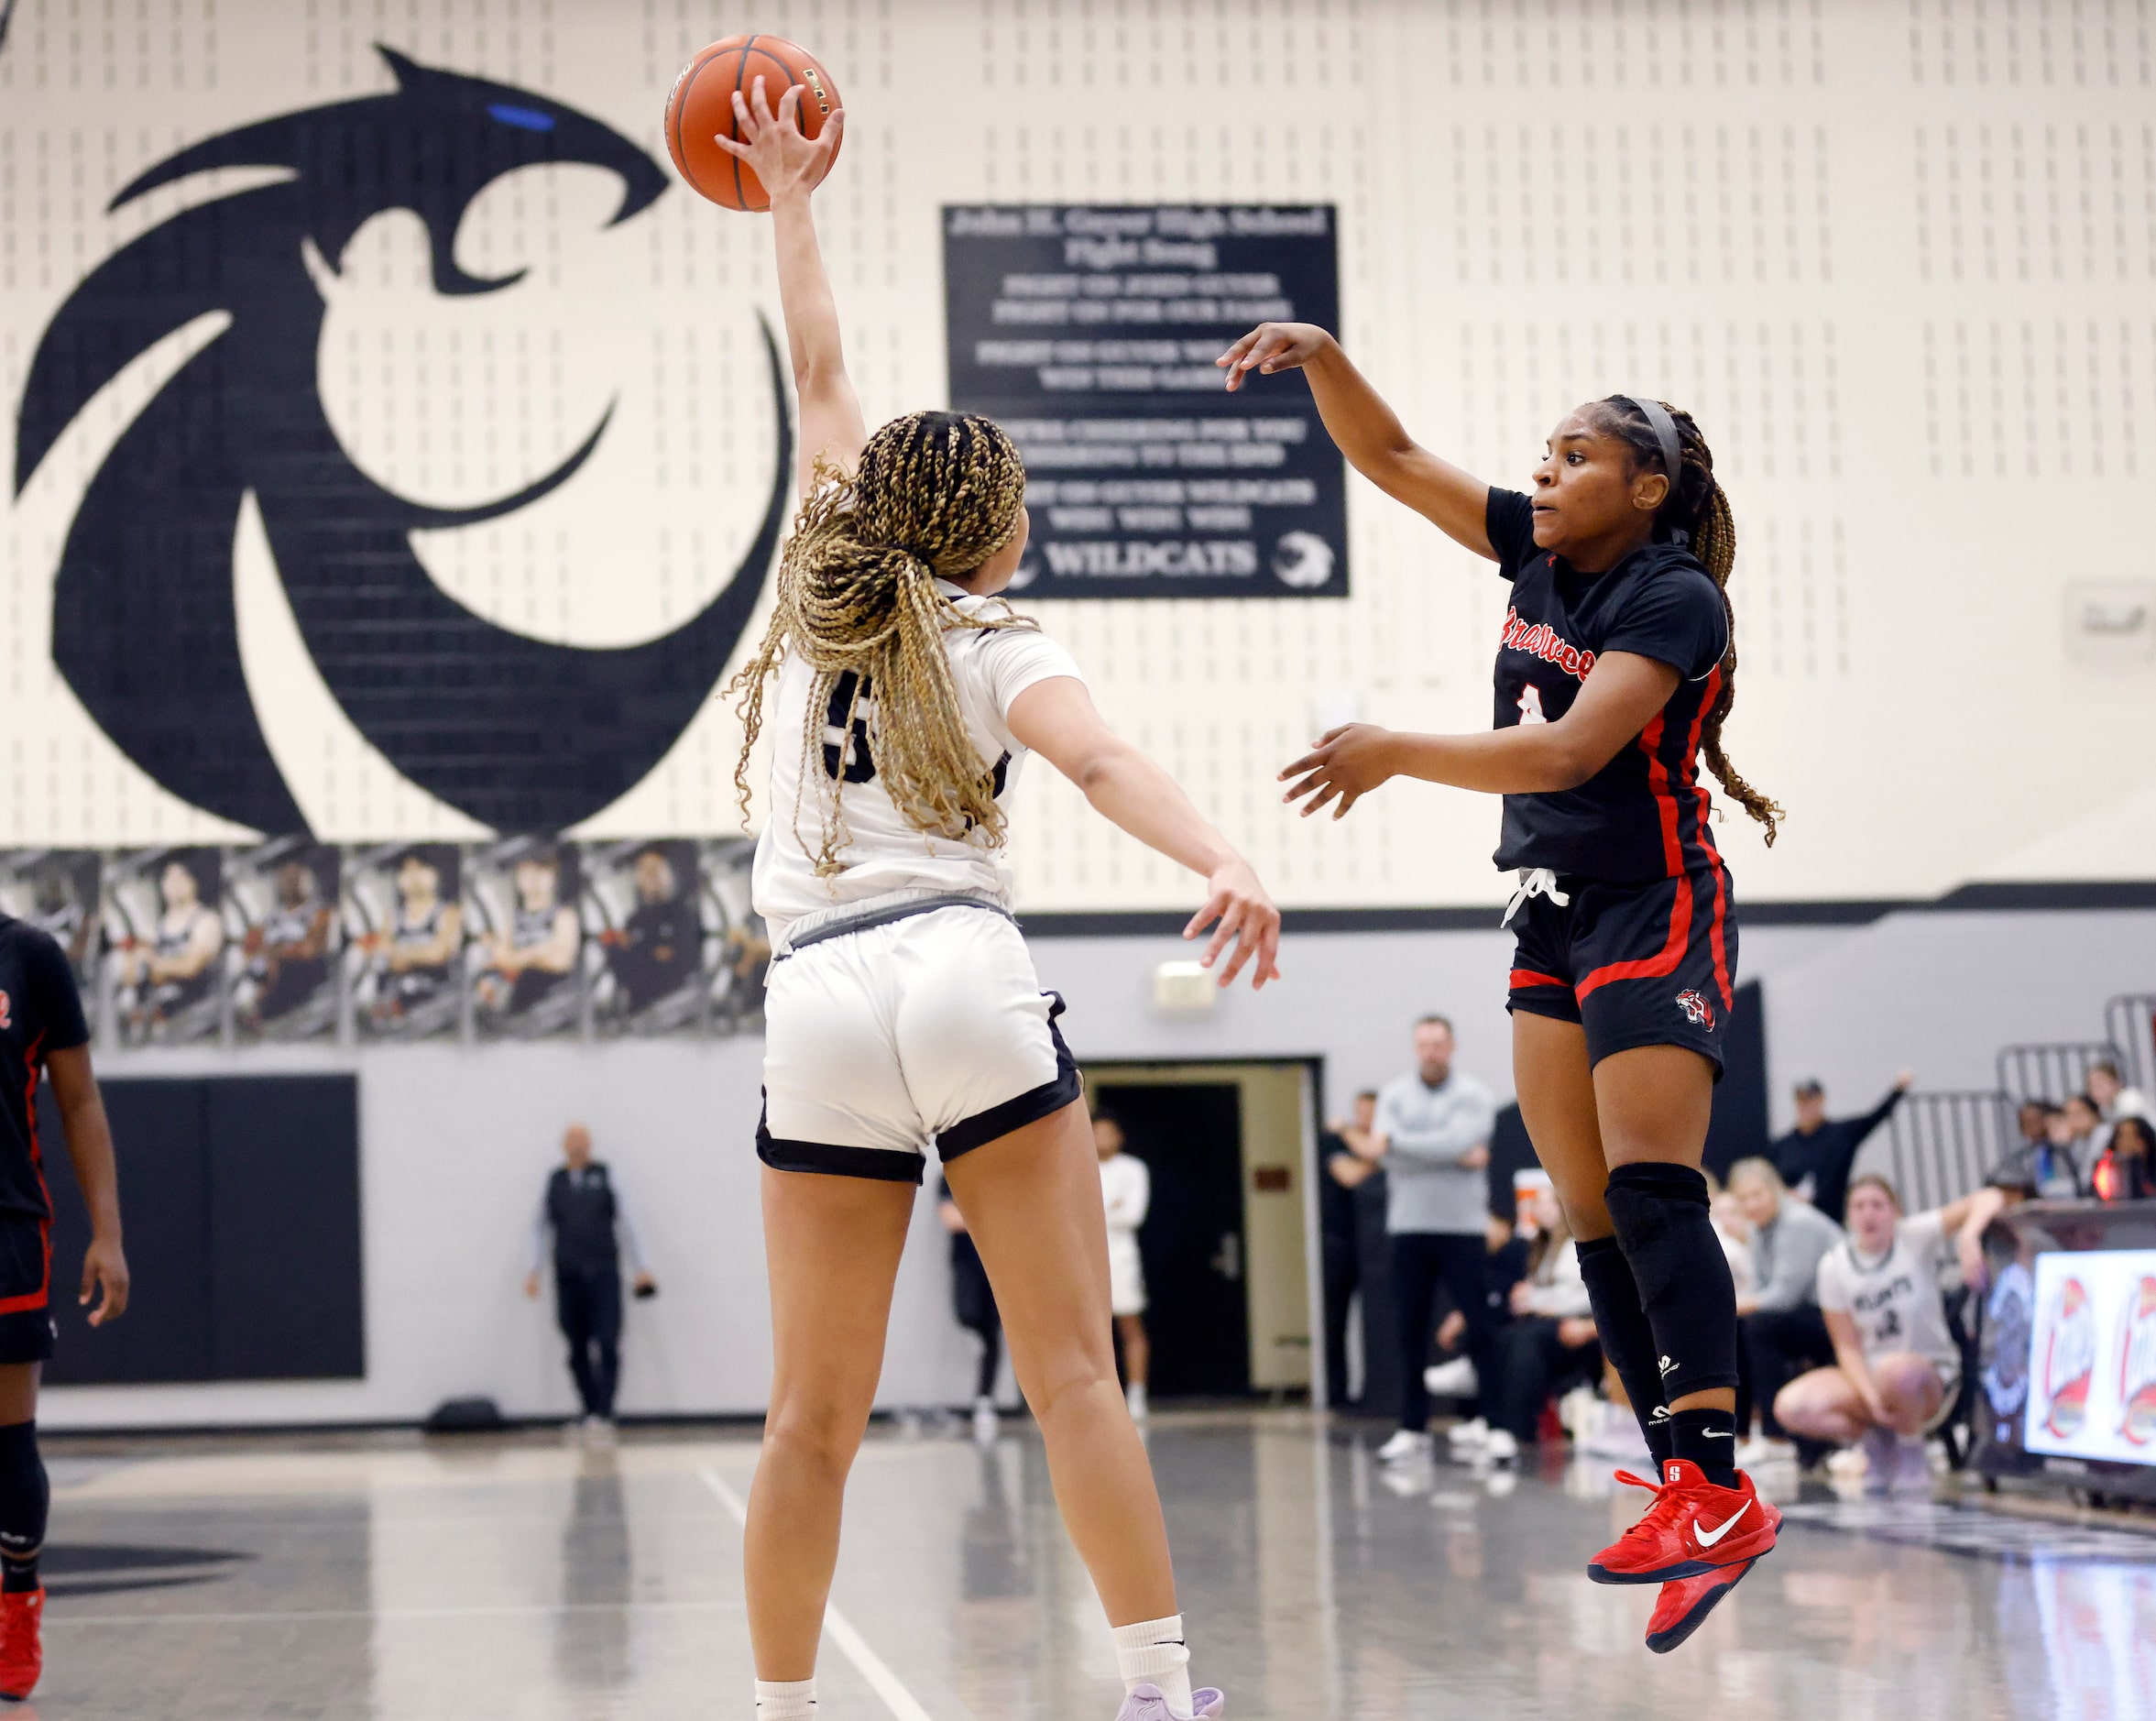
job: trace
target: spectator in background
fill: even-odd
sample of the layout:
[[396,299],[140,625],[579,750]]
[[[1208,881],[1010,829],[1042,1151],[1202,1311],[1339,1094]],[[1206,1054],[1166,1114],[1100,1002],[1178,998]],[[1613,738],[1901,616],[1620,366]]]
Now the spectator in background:
[[1384,1174],[1373,1156],[1356,1151],[1358,1138],[1367,1146],[1373,1133],[1377,1095],[1374,1090],[1356,1094],[1351,1121],[1335,1121],[1321,1137],[1319,1197],[1326,1332],[1327,1405],[1339,1410],[1351,1403],[1347,1347],[1351,1306],[1359,1288],[1363,1289],[1365,1358],[1370,1349],[1370,1301],[1362,1267],[1359,1213],[1373,1195],[1382,1203]]
[[[1832,1363],[1835,1351],[1816,1299],[1818,1263],[1844,1240],[1841,1228],[1811,1204],[1793,1199],[1772,1161],[1756,1156],[1739,1161],[1730,1168],[1728,1188],[1752,1228],[1753,1288],[1737,1296],[1744,1399],[1758,1408],[1763,1440],[1756,1443],[1749,1438],[1749,1417],[1739,1418],[1739,1465],[1754,1465],[1777,1454],[1772,1442],[1789,1439],[1774,1410],[1779,1390],[1800,1372]],[[1796,1452],[1800,1467],[1811,1469],[1823,1454],[1823,1447],[1800,1441]]]
[[1000,1429],[994,1397],[1001,1360],[1001,1334],[1000,1315],[987,1273],[961,1211],[951,1194],[947,1181],[939,1179],[937,1216],[950,1238],[954,1311],[958,1323],[975,1333],[981,1346],[972,1408],[973,1435],[980,1445],[993,1444]]
[[1510,1320],[1498,1330],[1492,1350],[1495,1379],[1489,1398],[1494,1421],[1483,1444],[1483,1455],[1496,1463],[1510,1463],[1522,1446],[1535,1443],[1544,1406],[1552,1394],[1599,1376],[1602,1358],[1587,1293],[1570,1232],[1553,1189],[1544,1188],[1536,1192],[1529,1211],[1537,1232],[1528,1250],[1527,1276],[1512,1286],[1509,1297]]
[[2085,1181],[2075,1145],[2074,1123],[2063,1107],[2029,1100],[2019,1108],[2018,1123],[2022,1141],[2008,1152],[1987,1178],[1987,1184],[2017,1199],[2072,1200],[2085,1193]]
[[620,1255],[625,1249],[635,1273],[634,1287],[639,1298],[654,1295],[657,1288],[607,1166],[594,1159],[590,1131],[581,1123],[569,1124],[562,1142],[564,1163],[550,1175],[532,1230],[531,1266],[525,1287],[527,1297],[538,1299],[551,1234],[557,1298],[556,1319],[569,1347],[569,1366],[579,1396],[586,1436],[602,1439],[611,1435],[619,1367],[618,1343],[621,1323]]
[[2112,1126],[2109,1142],[2092,1176],[2092,1189],[2099,1199],[2108,1201],[2156,1199],[2156,1137],[2148,1120],[2138,1113],[2124,1113]]
[[[1467,1344],[1483,1392],[1494,1376],[1488,1350],[1494,1326],[1483,1293],[1490,1214],[1486,1173],[1494,1114],[1493,1097],[1480,1082],[1453,1068],[1454,1036],[1448,1020],[1434,1014],[1418,1020],[1412,1034],[1416,1069],[1391,1081],[1379,1092],[1372,1142],[1387,1171],[1387,1234],[1403,1385],[1401,1425],[1378,1452],[1382,1462],[1396,1463],[1429,1454],[1429,1397],[1422,1376],[1435,1328],[1438,1288],[1443,1283],[1467,1319]],[[1477,1422],[1487,1415],[1478,1401]]]
[[2108,1147],[2111,1129],[2121,1117],[2129,1116],[2150,1117],[2149,1099],[2137,1089],[2126,1087],[2117,1063],[2107,1057],[2091,1064],[2085,1079],[2085,1093],[2098,1114],[2099,1124],[2094,1148],[2098,1157]]
[[1127,1404],[1133,1420],[1147,1416],[1150,1345],[1144,1320],[1147,1299],[1138,1234],[1150,1206],[1150,1173],[1145,1162],[1125,1152],[1126,1137],[1119,1120],[1104,1110],[1096,1112],[1092,1120],[1107,1226],[1111,1312],[1123,1354]]
[[1999,1189],[1985,1189],[1941,1209],[1904,1219],[1899,1195],[1884,1178],[1866,1175],[1850,1185],[1850,1234],[1822,1260],[1816,1296],[1832,1338],[1836,1365],[1805,1374],[1781,1390],[1774,1409],[1784,1425],[1811,1439],[1865,1447],[1867,1493],[1928,1492],[1931,1481],[1926,1440],[1950,1415],[1958,1395],[1963,1354],[1948,1323],[1940,1276],[1958,1257],[1962,1283],[1977,1291],[1986,1280],[1981,1235],[2006,1201]]
[[1865,1141],[1886,1121],[1913,1083],[1913,1074],[1904,1069],[1878,1105],[1859,1118],[1829,1119],[1823,1088],[1815,1079],[1800,1082],[1794,1091],[1796,1122],[1794,1129],[1771,1144],[1767,1155],[1789,1190],[1808,1200],[1838,1226],[1842,1222],[1844,1198],[1854,1160]]

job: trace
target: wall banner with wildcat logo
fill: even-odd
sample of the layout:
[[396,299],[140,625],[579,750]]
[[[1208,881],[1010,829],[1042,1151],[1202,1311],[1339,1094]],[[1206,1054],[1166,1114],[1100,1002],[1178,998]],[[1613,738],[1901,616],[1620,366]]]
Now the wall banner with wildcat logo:
[[1300,321],[1338,328],[1336,213],[1330,205],[1024,205],[947,206],[944,214],[947,322],[952,408],[996,417],[1012,433],[1026,461],[1034,535],[1013,586],[1030,597],[1337,597],[1347,595],[1344,467],[1299,373],[1249,378],[1231,394],[1214,359],[1262,321]]

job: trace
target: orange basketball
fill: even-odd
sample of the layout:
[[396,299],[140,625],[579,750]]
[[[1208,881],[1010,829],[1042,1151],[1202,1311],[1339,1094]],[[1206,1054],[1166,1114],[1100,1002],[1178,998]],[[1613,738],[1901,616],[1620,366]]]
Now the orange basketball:
[[818,60],[797,44],[770,33],[730,36],[699,51],[683,70],[669,96],[665,115],[666,137],[673,160],[686,183],[706,198],[732,211],[768,211],[770,200],[754,172],[712,141],[716,135],[738,137],[732,97],[737,90],[750,100],[757,77],[764,78],[767,98],[775,113],[785,90],[796,83],[804,86],[797,117],[804,135],[815,139],[840,102],[836,83]]

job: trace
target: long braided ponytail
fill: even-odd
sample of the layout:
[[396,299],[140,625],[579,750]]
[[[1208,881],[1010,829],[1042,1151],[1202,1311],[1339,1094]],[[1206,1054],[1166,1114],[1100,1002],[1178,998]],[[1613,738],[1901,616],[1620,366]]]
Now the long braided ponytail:
[[[1772,847],[1785,809],[1751,786],[1731,763],[1721,741],[1724,721],[1733,705],[1737,658],[1735,618],[1727,589],[1735,554],[1735,528],[1728,498],[1713,476],[1713,454],[1691,415],[1664,403],[1679,433],[1680,466],[1656,523],[1687,532],[1691,552],[1722,593],[1729,641],[1722,662],[1723,685],[1702,727],[1702,751],[1709,769],[1732,798],[1766,828],[1766,843]],[[1626,443],[1641,465],[1663,466],[1660,444],[1644,414],[1630,397],[1612,396],[1596,404],[1597,425]]]
[[[985,767],[964,721],[943,640],[947,629],[1031,628],[1037,625],[1014,614],[969,617],[936,587],[936,577],[970,574],[1008,543],[1021,521],[1026,475],[1017,450],[1003,429],[986,418],[932,411],[892,420],[870,437],[852,478],[820,462],[777,572],[774,612],[761,646],[727,689],[739,696],[745,734],[734,779],[745,822],[749,814],[749,756],[762,726],[765,684],[788,650],[798,653],[813,674],[802,741],[802,784],[821,769],[823,739],[841,682],[848,687],[840,731],[850,734],[864,711],[873,771],[902,816],[922,831],[960,841],[980,831],[990,845],[1001,842],[1006,826],[990,770]],[[837,855],[850,840],[840,803],[847,772],[831,775],[815,860],[820,877],[844,870]]]

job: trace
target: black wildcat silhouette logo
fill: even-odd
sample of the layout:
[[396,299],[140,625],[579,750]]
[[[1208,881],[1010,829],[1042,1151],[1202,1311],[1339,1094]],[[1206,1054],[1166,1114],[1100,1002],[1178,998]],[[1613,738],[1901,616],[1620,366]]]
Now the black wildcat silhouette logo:
[[361,224],[390,208],[413,211],[429,229],[434,290],[466,296],[511,287],[523,271],[489,280],[465,274],[452,254],[458,222],[472,201],[498,177],[531,163],[582,162],[612,170],[626,188],[611,225],[645,210],[669,184],[651,158],[606,125],[537,93],[423,66],[382,47],[399,89],[265,121],[197,144],[149,170],[113,199],[115,210],[153,189],[214,167],[264,166],[290,170],[290,180],[217,199],[176,216],[115,254],[80,284],[43,334],[19,408],[15,482],[17,496],[91,397],[153,344],[206,312],[228,312],[231,324],[187,363],[124,434],[88,488],[69,532],[54,592],[53,661],[104,732],[157,781],[198,807],[268,833],[309,828],[266,740],[243,674],[234,597],[233,544],[243,497],[253,491],[299,630],[324,682],[356,728],[404,774],[448,804],[498,829],[559,829],[604,807],[645,776],[694,718],[739,640],[779,541],[792,460],[792,436],[776,345],[764,326],[780,446],[762,527],[730,582],[700,613],[666,635],[636,646],[595,651],[539,641],[491,624],[440,590],[410,547],[412,531],[483,522],[528,506],[570,479],[596,447],[607,420],[556,470],[517,494],[471,510],[432,509],[391,494],[355,466],[334,435],[316,389],[317,346],[325,308],[305,260],[309,245],[334,269]]

